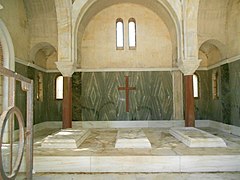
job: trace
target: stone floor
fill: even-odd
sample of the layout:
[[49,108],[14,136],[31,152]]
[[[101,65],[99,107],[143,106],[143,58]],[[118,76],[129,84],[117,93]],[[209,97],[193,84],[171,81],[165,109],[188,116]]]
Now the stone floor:
[[159,128],[147,128],[143,130],[146,135],[151,143],[152,147],[151,149],[119,149],[115,148],[115,143],[118,129],[91,129],[91,133],[89,137],[81,144],[79,148],[75,149],[47,149],[41,148],[41,142],[43,138],[52,133],[57,131],[59,129],[46,129],[42,132],[38,132],[35,136],[34,143],[34,155],[40,156],[53,154],[57,155],[86,156],[96,156],[129,155],[142,155],[155,156],[173,155],[171,156],[180,155],[240,155],[240,137],[220,131],[215,129],[209,128],[200,128],[203,130],[212,134],[220,137],[224,139],[227,144],[227,148],[190,148],[185,145],[172,136],[169,132],[169,129]]
[[[42,173],[38,173],[33,175],[33,180],[239,180],[240,178],[240,173],[232,172],[230,173],[130,173],[132,174],[126,173],[115,173],[101,174],[97,173],[91,174],[58,174]],[[24,180],[24,175],[20,174],[20,176],[18,176],[17,180]]]
[[35,134],[34,145],[34,179],[120,179],[240,179],[240,137],[210,128],[201,128],[201,129],[224,139],[227,145],[227,148],[190,148],[172,136],[167,128],[147,128],[143,130],[151,143],[152,149],[118,149],[114,148],[118,129],[91,129],[91,135],[76,149],[51,149],[41,148],[42,139],[51,134],[60,129],[46,129]]

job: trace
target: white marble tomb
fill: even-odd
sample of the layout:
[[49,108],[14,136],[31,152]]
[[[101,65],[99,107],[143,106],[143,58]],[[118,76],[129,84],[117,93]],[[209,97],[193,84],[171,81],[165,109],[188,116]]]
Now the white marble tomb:
[[115,148],[151,148],[151,144],[147,137],[146,136],[142,129],[120,129],[117,134]]
[[45,138],[43,140],[41,146],[43,148],[78,148],[83,141],[90,135],[90,131],[87,129],[78,130],[72,129],[63,129],[58,132],[51,135],[49,135]]
[[182,142],[189,147],[227,147],[226,144],[222,138],[218,137],[206,132],[196,128],[192,127],[176,127],[170,129],[170,134],[172,135],[180,141]]

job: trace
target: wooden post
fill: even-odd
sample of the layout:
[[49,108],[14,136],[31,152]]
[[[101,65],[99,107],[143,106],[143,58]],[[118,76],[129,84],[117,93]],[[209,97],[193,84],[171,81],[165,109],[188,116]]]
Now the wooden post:
[[185,87],[185,126],[188,127],[195,127],[195,120],[194,105],[193,88],[193,75],[186,75],[185,77],[184,75]]
[[64,77],[64,90],[63,105],[62,103],[63,108],[62,123],[62,128],[64,129],[68,128],[72,128],[72,77]]

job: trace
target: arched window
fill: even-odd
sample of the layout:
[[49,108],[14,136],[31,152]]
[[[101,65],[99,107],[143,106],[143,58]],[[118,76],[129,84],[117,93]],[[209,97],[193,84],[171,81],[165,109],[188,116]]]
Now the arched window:
[[37,75],[37,100],[42,101],[43,99],[43,78],[42,73],[39,72]]
[[214,71],[212,77],[212,85],[213,99],[218,99],[219,97],[219,76],[218,71]]
[[56,91],[56,99],[60,100],[63,99],[63,76],[58,76],[56,79],[56,85],[55,83],[56,87],[55,89]]
[[194,98],[199,98],[199,76],[197,74],[193,74],[193,94]]
[[120,18],[119,17],[116,21],[116,45],[117,49],[123,49],[124,47],[124,27],[123,20]]
[[136,47],[136,22],[134,18],[130,18],[128,22],[128,34],[129,38],[128,36],[129,42],[129,49],[135,49]]

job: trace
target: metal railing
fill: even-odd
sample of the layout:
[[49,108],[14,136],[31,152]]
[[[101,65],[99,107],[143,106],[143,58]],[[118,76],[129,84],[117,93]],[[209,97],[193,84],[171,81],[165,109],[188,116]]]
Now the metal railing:
[[[15,179],[20,168],[23,158],[24,150],[26,150],[25,156],[26,158],[26,179],[32,179],[33,161],[33,81],[25,77],[3,67],[0,67],[0,75],[2,75],[8,79],[8,108],[1,114],[0,121],[0,179]],[[16,81],[20,81],[22,90],[26,92],[27,94],[26,117],[26,127],[25,129],[23,117],[21,112],[15,105],[15,100],[16,86],[15,88]],[[7,125],[9,130],[8,132],[9,146],[9,172],[5,172],[3,161],[3,141],[4,131]],[[14,114],[17,120],[19,128],[19,136],[17,156],[14,162],[13,158],[14,128]]]

